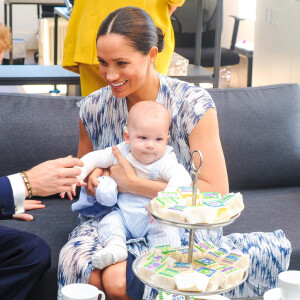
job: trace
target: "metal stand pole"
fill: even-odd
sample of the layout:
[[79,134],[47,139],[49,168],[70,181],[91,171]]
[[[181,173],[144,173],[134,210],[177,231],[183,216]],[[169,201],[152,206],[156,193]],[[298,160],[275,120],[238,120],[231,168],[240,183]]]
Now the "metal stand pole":
[[[195,150],[192,154],[192,171],[193,179],[192,177],[193,182],[192,197],[192,205],[194,206],[196,205],[197,191],[198,175],[200,174],[200,170],[203,162],[203,158],[201,153],[199,150]],[[190,228],[189,243],[188,262],[192,264],[193,258],[194,238],[194,228],[192,228],[191,230]],[[198,168],[195,167],[194,158],[194,157],[197,152],[199,154],[200,160]]]
[[[200,174],[200,170],[203,162],[203,158],[201,153],[199,150],[195,150],[192,154],[192,178],[193,182],[192,195],[192,205],[194,206],[196,205],[197,191],[198,175]],[[194,233],[195,229],[193,228],[191,228],[189,234],[189,245],[188,258],[188,262],[191,263],[193,262],[193,258],[194,240]],[[198,168],[195,167],[194,158],[194,157],[196,153],[198,153],[200,158],[200,160]],[[189,300],[190,297],[189,296],[185,296],[185,300]]]

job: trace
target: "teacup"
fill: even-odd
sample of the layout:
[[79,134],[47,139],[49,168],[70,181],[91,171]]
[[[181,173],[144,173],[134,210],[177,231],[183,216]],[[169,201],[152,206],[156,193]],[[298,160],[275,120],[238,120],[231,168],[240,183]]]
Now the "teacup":
[[278,277],[279,279],[279,285],[281,289],[282,300],[299,300],[300,298],[300,271],[296,271],[288,270],[290,271],[281,272]]
[[63,300],[97,300],[99,295],[101,294],[101,300],[105,300],[105,294],[93,285],[80,283],[76,283],[74,284],[70,284],[63,287],[61,291],[62,292]]

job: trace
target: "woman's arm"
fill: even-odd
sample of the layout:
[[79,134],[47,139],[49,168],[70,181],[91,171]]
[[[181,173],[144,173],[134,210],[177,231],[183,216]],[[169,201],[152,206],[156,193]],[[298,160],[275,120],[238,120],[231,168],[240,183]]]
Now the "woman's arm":
[[80,158],[86,154],[92,151],[93,151],[93,146],[90,140],[82,122],[80,118],[79,120],[79,135],[80,133],[79,141],[78,152],[77,157]]
[[118,192],[129,192],[134,194],[138,194],[148,198],[152,198],[157,196],[158,192],[162,191],[166,188],[167,184],[162,182],[149,180],[140,178],[136,175],[135,171],[128,161],[124,158],[118,148],[114,146],[113,148],[113,153],[120,164],[110,167],[110,172],[111,172],[110,176],[115,180],[118,186]]
[[[203,156],[203,163],[199,177],[198,185],[199,191],[214,192],[218,192],[223,195],[229,192],[229,187],[227,171],[219,134],[217,114],[215,109],[211,107],[204,115],[197,124],[190,134],[189,139],[190,149],[191,153],[195,150],[200,150]],[[196,160],[195,165],[199,166],[199,160],[198,155],[194,155]]]

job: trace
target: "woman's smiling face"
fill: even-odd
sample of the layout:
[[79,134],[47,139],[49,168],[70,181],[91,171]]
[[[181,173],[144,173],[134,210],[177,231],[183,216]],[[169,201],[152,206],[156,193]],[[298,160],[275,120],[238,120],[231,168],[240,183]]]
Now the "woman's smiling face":
[[114,95],[119,98],[123,98],[132,95],[136,94],[144,88],[147,84],[148,75],[150,77],[149,67],[151,63],[151,55],[145,55],[131,46],[129,40],[125,37],[118,34],[113,33],[100,36],[97,41],[97,55],[99,62],[99,69],[100,73],[106,80],[110,86]]

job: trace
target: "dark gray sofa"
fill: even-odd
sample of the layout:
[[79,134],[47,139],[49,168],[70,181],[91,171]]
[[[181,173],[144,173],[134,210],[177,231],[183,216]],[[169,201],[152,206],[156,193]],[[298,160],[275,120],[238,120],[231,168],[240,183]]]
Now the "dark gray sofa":
[[[209,91],[216,103],[219,119],[220,133],[228,169],[231,191],[241,191],[244,197],[245,209],[238,220],[224,229],[225,234],[236,232],[271,231],[282,228],[291,243],[293,250],[290,268],[300,270],[300,220],[299,216],[300,208],[300,87],[296,85],[277,85],[254,88],[228,89],[214,89]],[[6,175],[24,170],[43,161],[72,154],[76,156],[78,140],[78,108],[75,103],[81,98],[71,97],[59,97],[13,94],[0,94],[0,176]],[[67,240],[68,235],[75,226],[77,215],[70,210],[70,200],[63,200],[56,196],[45,198],[46,209],[32,212],[35,219],[31,222],[8,220],[1,221],[1,225],[9,226],[35,233],[44,239],[50,246],[52,254],[51,268],[47,271],[29,299],[56,299],[56,278],[58,257],[60,249]]]

